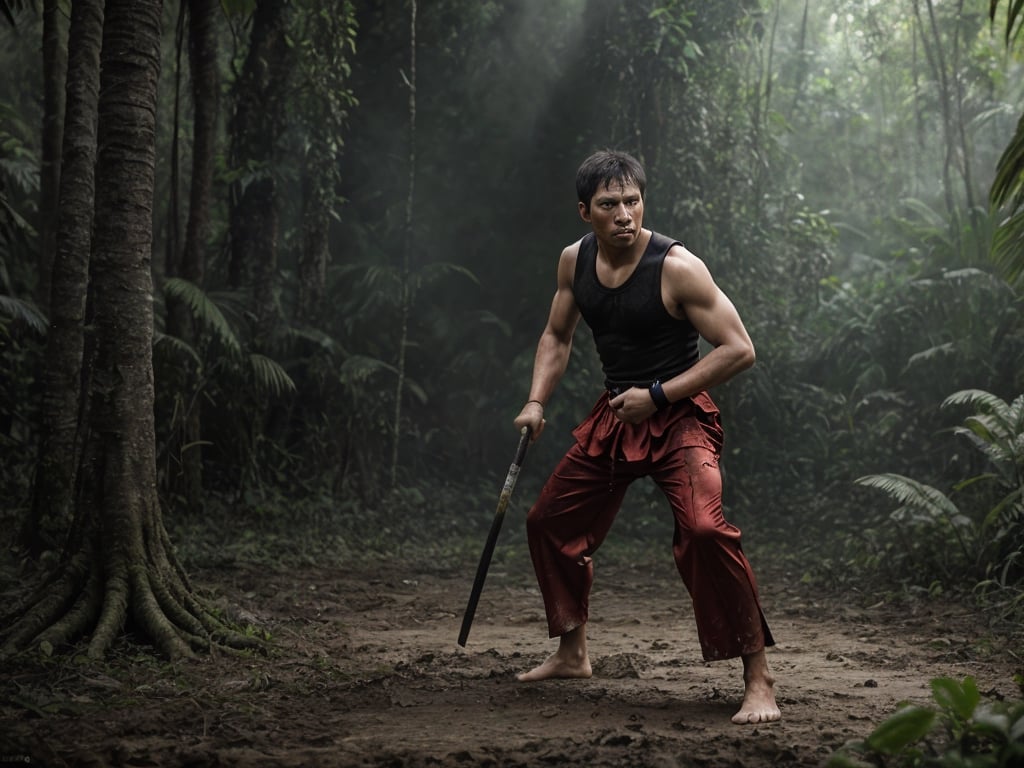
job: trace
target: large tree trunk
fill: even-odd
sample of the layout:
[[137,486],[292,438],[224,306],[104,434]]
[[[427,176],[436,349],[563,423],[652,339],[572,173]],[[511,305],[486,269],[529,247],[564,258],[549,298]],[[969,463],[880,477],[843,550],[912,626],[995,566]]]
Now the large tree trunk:
[[196,600],[170,546],[157,501],[152,352],[153,324],[151,263],[155,146],[156,95],[159,67],[162,0],[107,0],[104,30],[100,89],[94,237],[90,276],[93,299],[91,320],[96,336],[90,391],[89,430],[84,444],[75,522],[61,566],[12,628],[4,632],[4,654],[34,644],[55,647],[93,629],[88,651],[92,658],[103,654],[129,621],[171,659],[187,656],[219,639],[238,644],[252,644],[243,637],[231,634]]
[[303,236],[302,249],[298,266],[298,298],[296,314],[296,322],[305,325],[319,325],[324,318],[324,301],[326,289],[326,277],[329,254],[329,225],[335,196],[334,183],[337,174],[331,173],[330,164],[337,162],[326,146],[323,138],[313,137],[305,159],[303,179]]
[[21,542],[33,557],[58,544],[57,537],[66,531],[71,517],[74,469],[77,465],[76,436],[78,431],[83,351],[83,332],[93,212],[97,109],[103,18],[103,0],[77,0],[72,6],[68,48],[68,79],[59,210],[49,326],[43,384],[41,445],[34,490],[33,507],[21,534]]

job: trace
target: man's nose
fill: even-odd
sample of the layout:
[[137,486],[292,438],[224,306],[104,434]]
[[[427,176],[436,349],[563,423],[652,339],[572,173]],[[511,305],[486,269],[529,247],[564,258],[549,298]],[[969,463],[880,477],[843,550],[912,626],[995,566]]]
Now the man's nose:
[[615,217],[616,221],[628,221],[630,217],[629,211],[624,203],[620,203],[615,210]]

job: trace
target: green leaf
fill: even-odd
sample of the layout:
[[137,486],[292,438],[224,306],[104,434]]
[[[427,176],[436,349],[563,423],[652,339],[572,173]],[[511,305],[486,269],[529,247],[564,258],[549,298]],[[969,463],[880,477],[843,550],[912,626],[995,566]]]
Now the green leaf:
[[1010,717],[1004,712],[994,711],[991,706],[979,707],[973,718],[972,729],[976,734],[984,734],[997,742],[1008,741],[1010,730]]
[[285,392],[294,392],[296,388],[295,383],[280,364],[268,357],[257,353],[250,353],[250,363],[258,386],[269,391],[275,395],[279,395]]
[[932,729],[936,716],[936,712],[927,708],[916,706],[907,706],[886,719],[869,735],[865,742],[868,747],[878,752],[893,755],[898,753],[927,734]]
[[879,489],[907,507],[933,515],[943,515],[952,520],[961,513],[954,503],[944,494],[933,487],[894,473],[884,473],[862,477],[855,480],[857,484]]
[[154,349],[165,349],[169,350],[183,358],[186,357],[191,359],[195,364],[197,369],[202,369],[202,361],[195,348],[183,340],[176,337],[165,334],[158,331],[154,331],[153,342]]
[[841,752],[837,752],[831,756],[825,765],[825,768],[874,768],[874,764],[860,760],[848,754]]
[[41,336],[47,336],[48,322],[41,312],[30,302],[13,297],[0,295],[0,314],[6,315],[23,323]]
[[1019,741],[1024,743],[1024,706],[1020,706],[1015,713],[1017,719],[1011,725],[1009,733],[1009,737],[1011,741]]
[[209,328],[228,349],[237,354],[241,354],[241,346],[230,325],[219,308],[207,295],[201,288],[186,280],[179,278],[168,278],[164,284],[164,292],[169,297],[173,297],[185,303],[190,309],[195,319],[203,323],[205,327]]
[[980,700],[980,695],[972,677],[966,677],[962,684],[948,678],[936,678],[931,681],[933,697],[939,705],[956,716],[961,721],[970,720]]

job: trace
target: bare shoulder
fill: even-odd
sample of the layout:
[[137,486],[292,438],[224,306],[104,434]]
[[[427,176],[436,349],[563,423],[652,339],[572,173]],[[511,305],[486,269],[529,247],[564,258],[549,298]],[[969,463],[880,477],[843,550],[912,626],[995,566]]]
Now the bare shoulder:
[[575,271],[581,240],[581,239],[563,248],[558,263],[558,276],[560,281],[567,279],[571,283]]
[[578,255],[582,240],[582,238],[564,247],[560,256],[560,262],[569,261],[575,263]]
[[694,301],[707,301],[718,291],[709,270],[703,260],[684,247],[677,244],[670,249],[665,258],[663,269],[663,285],[679,304],[684,304]]
[[675,244],[668,251],[665,261],[665,268],[680,276],[696,276],[700,274],[709,274],[708,268],[702,259],[680,244]]

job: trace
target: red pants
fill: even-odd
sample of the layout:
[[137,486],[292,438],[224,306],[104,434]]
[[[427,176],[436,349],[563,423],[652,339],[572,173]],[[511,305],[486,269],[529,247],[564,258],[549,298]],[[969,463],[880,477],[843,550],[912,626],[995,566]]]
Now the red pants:
[[560,461],[528,515],[527,532],[532,559],[545,605],[550,637],[559,636],[587,622],[588,604],[593,578],[592,556],[607,535],[629,485],[637,478],[650,476],[666,495],[675,517],[673,552],[677,568],[692,600],[704,660],[731,658],[757,652],[774,642],[760,606],[755,576],[740,546],[740,530],[725,520],[722,511],[722,483],[718,462],[723,436],[716,407],[706,392],[655,413],[645,424],[631,425],[616,420],[603,394],[588,417],[574,432],[577,442]]

